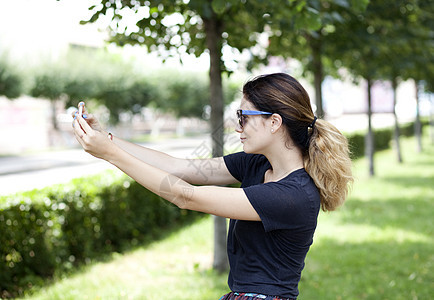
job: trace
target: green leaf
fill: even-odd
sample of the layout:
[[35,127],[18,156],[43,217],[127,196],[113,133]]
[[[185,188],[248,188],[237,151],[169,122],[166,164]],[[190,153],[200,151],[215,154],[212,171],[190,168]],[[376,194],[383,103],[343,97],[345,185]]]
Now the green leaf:
[[[298,2],[295,7],[295,11],[297,12],[301,12],[306,5],[306,1],[298,1]],[[296,2],[294,1],[289,1],[292,2]]]
[[226,9],[227,4],[226,1],[222,0],[213,0],[211,4],[214,11],[215,12],[220,15],[224,13]]

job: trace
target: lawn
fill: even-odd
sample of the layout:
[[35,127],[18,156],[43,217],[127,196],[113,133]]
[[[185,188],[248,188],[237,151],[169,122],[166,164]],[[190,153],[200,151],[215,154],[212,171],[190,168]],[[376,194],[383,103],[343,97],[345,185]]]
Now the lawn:
[[[336,212],[320,214],[315,240],[308,255],[300,284],[300,300],[321,299],[430,299],[434,294],[434,189],[434,147],[426,138],[423,153],[415,153],[416,146],[414,138],[402,141],[404,164],[398,164],[392,149],[375,154],[376,177],[367,177],[368,164],[363,158],[354,163],[355,182],[349,199],[344,206]],[[211,217],[206,217],[191,225],[173,233],[163,240],[120,254],[113,254],[108,261],[93,264],[63,278],[59,278],[50,285],[34,289],[28,299],[182,299],[215,300],[228,291],[225,274],[218,274],[211,270],[213,233]]]

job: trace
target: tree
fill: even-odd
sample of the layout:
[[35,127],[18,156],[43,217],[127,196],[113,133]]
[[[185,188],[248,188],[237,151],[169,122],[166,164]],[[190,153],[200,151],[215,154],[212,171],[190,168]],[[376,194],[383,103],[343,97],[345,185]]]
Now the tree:
[[434,89],[434,7],[431,1],[418,1],[414,0],[408,2],[402,9],[408,16],[408,22],[411,26],[406,27],[411,37],[408,45],[412,49],[407,58],[409,63],[407,67],[403,70],[403,78],[413,78],[415,82],[416,113],[415,132],[417,140],[417,151],[422,152],[422,127],[420,118],[419,101],[419,92],[423,89],[432,93]]
[[[411,22],[414,18],[411,7],[416,9],[418,1],[389,1],[371,0],[364,14],[355,14],[349,11],[341,15],[346,19],[339,31],[328,36],[329,42],[335,44],[334,60],[338,62],[351,71],[354,75],[363,77],[367,81],[368,110],[367,155],[369,159],[369,175],[374,176],[374,148],[371,120],[372,111],[371,106],[371,93],[370,88],[375,80],[384,79],[392,81],[392,85],[396,88],[397,78],[406,74],[416,62],[410,45],[415,44],[417,49],[427,43],[426,37],[415,34],[421,28],[419,23]],[[428,63],[429,59],[423,62]]]
[[[186,53],[198,56],[207,51],[210,57],[209,78],[211,116],[210,117],[212,142],[212,153],[213,157],[222,156],[224,147],[223,114],[224,105],[222,83],[222,73],[227,70],[222,58],[222,48],[228,46],[239,51],[250,50],[252,62],[256,62],[266,56],[260,51],[255,51],[254,46],[258,45],[260,35],[268,24],[274,20],[278,22],[292,19],[296,14],[305,9],[306,2],[282,1],[273,0],[267,1],[211,0],[173,1],[169,0],[141,1],[125,1],[101,0],[100,4],[90,7],[94,14],[88,22],[95,22],[100,16],[111,16],[111,24],[112,40],[120,45],[129,44],[135,44],[146,45],[152,51],[158,51],[164,57]],[[226,221],[222,218],[215,218],[215,234],[214,269],[223,270],[227,269],[226,246]],[[126,16],[135,16],[137,23],[133,25],[125,23]],[[309,25],[307,21],[303,24]]]
[[34,82],[30,91],[30,95],[34,97],[41,98],[45,98],[50,100],[52,112],[52,122],[53,128],[56,132],[58,129],[56,106],[57,101],[60,100],[64,90],[64,85],[65,81],[63,77],[64,71],[57,65],[53,64],[49,64],[44,66],[39,73],[35,74],[34,78]]
[[109,53],[104,49],[98,49],[82,47],[71,47],[57,63],[63,70],[67,70],[62,77],[64,82],[63,87],[63,93],[67,97],[66,106],[77,106],[78,102],[93,99],[107,107],[110,112],[110,120],[114,123],[119,122],[119,116],[122,112],[129,111],[136,113],[150,102],[150,85],[146,80],[143,75],[135,70],[132,63],[126,60],[118,54]]
[[[379,12],[379,16],[375,30],[381,32],[387,42],[387,47],[382,47],[381,55],[384,61],[393,61],[394,63],[385,64],[380,70],[382,77],[391,81],[394,92],[395,106],[396,104],[396,91],[399,79],[416,78],[416,112],[415,131],[418,142],[418,150],[422,151],[421,136],[421,132],[418,97],[418,80],[428,79],[434,75],[430,71],[430,66],[434,63],[434,59],[432,37],[434,33],[432,28],[434,16],[434,9],[431,7],[423,7],[426,1],[414,1],[394,1],[389,5],[387,10]],[[398,161],[402,162],[399,143],[399,126],[394,106],[395,124],[395,141],[398,157]]]
[[398,84],[395,76],[394,78],[392,78],[393,99],[393,105],[394,125],[394,138],[397,155],[397,159],[399,163],[403,162],[401,151],[400,142],[400,131],[398,119],[396,111],[397,101],[397,88]]
[[[339,31],[339,26],[345,20],[340,14],[347,11],[357,14],[361,13],[365,10],[369,0],[358,1],[350,0],[307,0],[307,9],[296,16],[289,22],[280,22],[274,26],[271,30],[273,34],[270,38],[269,55],[281,55],[286,58],[290,57],[299,60],[303,65],[304,73],[312,74],[315,92],[316,114],[322,118],[324,114],[322,96],[322,83],[326,74],[335,73],[336,66],[328,58],[328,52],[334,51],[333,44],[329,45],[324,45],[327,43],[326,38],[329,33]],[[308,22],[309,24],[303,24],[303,22]],[[301,15],[304,11],[305,16]]]
[[22,93],[24,88],[23,85],[23,79],[20,73],[17,72],[15,67],[11,65],[8,61],[6,55],[0,55],[0,95],[3,95],[10,99],[18,98]]
[[66,99],[66,106],[72,106],[76,107],[80,101],[85,101],[94,100],[108,108],[110,115],[110,121],[117,124],[121,113],[126,112],[139,113],[143,107],[147,105],[157,97],[154,85],[149,82],[148,78],[136,70],[132,62],[127,61],[117,54],[110,53],[105,50],[82,47],[73,47],[68,50],[62,58],[55,64],[62,66],[62,70],[66,70],[61,77],[63,81],[62,88],[62,93]]
[[64,70],[68,71],[61,77],[64,79],[63,92],[66,97],[65,107],[73,106],[76,107],[80,101],[86,101],[89,99],[93,99],[100,89],[102,80],[107,74],[107,66],[110,65],[109,55],[106,54],[105,51],[89,47],[71,46],[64,54],[61,58],[57,60],[56,64],[62,65]]

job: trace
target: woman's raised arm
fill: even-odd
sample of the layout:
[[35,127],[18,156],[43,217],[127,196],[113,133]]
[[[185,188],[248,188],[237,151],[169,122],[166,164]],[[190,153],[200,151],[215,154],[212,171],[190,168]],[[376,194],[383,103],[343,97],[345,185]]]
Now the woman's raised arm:
[[[237,181],[230,174],[225,165],[222,158],[208,159],[202,161],[217,169],[212,171],[207,167],[200,168],[208,178],[204,179],[197,175],[196,167],[192,167],[188,160],[175,159],[160,152],[144,148],[139,150],[140,154],[149,153],[147,160],[168,161],[174,163],[174,167],[165,162],[158,167],[144,161],[129,153],[114,143],[101,131],[93,130],[80,115],[74,121],[74,132],[78,141],[83,147],[85,151],[96,157],[104,159],[114,165],[149,190],[169,201],[181,208],[199,211],[225,217],[246,220],[260,220],[258,215],[241,188],[216,187],[214,182],[229,183]],[[174,173],[168,172],[164,168],[174,169],[179,168],[185,172],[184,177],[192,176],[189,181]],[[208,182],[206,186],[195,186],[190,183],[196,180],[201,183]],[[132,145],[120,142],[129,147]]]
[[180,178],[191,184],[204,185],[222,185],[236,183],[237,181],[230,173],[227,168],[222,157],[201,159],[189,159],[177,158],[162,152],[139,145],[126,141],[117,137],[113,137],[113,142],[122,149],[140,160],[148,164]]
[[[231,175],[226,166],[222,157],[218,158],[196,159],[187,159],[177,158],[156,150],[132,143],[115,136],[111,135],[113,142],[120,148],[131,155],[148,164],[178,177],[191,184],[202,185],[224,185],[234,183],[238,181]],[[104,130],[95,116],[88,113],[82,101],[80,105],[83,111],[83,117],[91,129],[101,133],[107,137],[109,133]],[[78,118],[78,112],[73,117]]]

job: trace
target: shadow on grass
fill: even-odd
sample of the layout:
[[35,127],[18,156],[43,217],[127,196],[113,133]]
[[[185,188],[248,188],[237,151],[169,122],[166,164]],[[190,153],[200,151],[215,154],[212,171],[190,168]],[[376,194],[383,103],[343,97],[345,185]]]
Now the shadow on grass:
[[380,200],[375,200],[365,201],[353,198],[345,204],[345,209],[342,209],[340,216],[343,224],[355,223],[356,224],[367,224],[381,228],[390,227],[400,228],[404,230],[409,230],[432,236],[433,230],[433,221],[432,217],[433,211],[433,199],[426,198],[424,199],[418,199],[414,201],[410,201],[406,199],[396,199],[384,201]]
[[344,224],[352,223],[361,224],[367,224],[381,228],[390,227],[400,228],[404,230],[409,230],[432,236],[434,232],[434,224],[432,216],[434,209],[434,191],[433,186],[434,178],[417,176],[389,176],[379,178],[378,181],[383,182],[388,192],[383,191],[379,188],[377,195],[367,201],[356,197],[351,197],[346,203],[340,213],[340,217]]
[[309,253],[306,260],[306,267],[302,274],[302,279],[300,283],[300,295],[299,300],[312,299],[344,299],[348,300],[355,299],[392,299],[396,300],[403,299],[430,299],[434,286],[434,276],[432,270],[434,263],[434,255],[432,251],[433,243],[407,242],[401,243],[393,241],[385,242],[342,243],[332,239],[326,238],[315,244]]
[[[397,176],[389,175],[391,176],[382,177],[381,180],[386,182],[387,183],[399,186],[400,187],[408,187],[425,189],[431,191],[431,197],[434,198],[434,177],[430,176],[425,177],[419,176]],[[432,168],[430,167],[432,166],[424,164],[428,168]],[[431,167],[434,168],[434,165]]]

